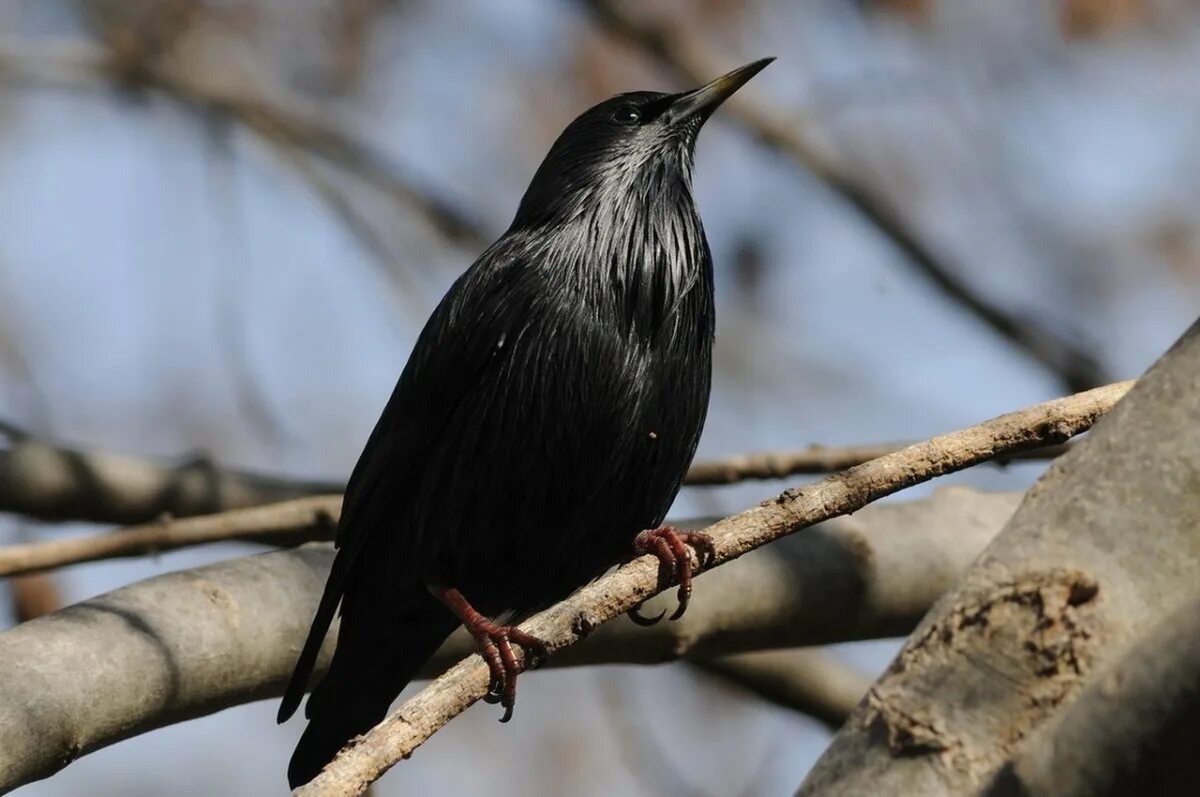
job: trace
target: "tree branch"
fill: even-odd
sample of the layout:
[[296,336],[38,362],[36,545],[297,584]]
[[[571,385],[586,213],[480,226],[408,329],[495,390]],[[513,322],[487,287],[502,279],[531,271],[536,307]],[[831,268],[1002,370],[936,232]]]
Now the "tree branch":
[[[813,444],[802,450],[755,453],[693,463],[683,483],[692,486],[726,485],[749,480],[775,480],[797,475],[817,475],[837,472],[901,450],[912,443],[885,443],[854,446],[833,447]],[[992,458],[988,463],[1003,466],[1019,461],[1056,459],[1070,449],[1071,444],[1065,443],[1016,452]]]
[[770,702],[792,709],[821,721],[830,731],[836,731],[846,720],[865,695],[872,680],[829,653],[819,649],[801,649],[797,650],[757,651],[693,662],[695,667],[740,686]]
[[1200,768],[1196,752],[1200,744],[1200,599],[1193,598],[1137,639],[1125,656],[1094,676],[1075,701],[1026,740],[1014,761],[1006,765],[986,792],[989,797],[1121,797],[1137,795],[1188,797],[1195,794]]
[[800,795],[920,794],[929,797],[975,794],[1045,721],[1071,704],[1088,683],[1107,690],[1098,677],[1105,666],[1139,649],[1136,632],[1200,597],[1196,575],[1200,554],[1200,372],[1200,325],[1198,321],[1089,435],[1047,471],[1007,525],[954,590],[938,602],[805,780]]
[[[1131,383],[1119,383],[1021,410],[964,430],[941,436],[856,467],[806,487],[791,489],[759,506],[708,527],[716,547],[717,565],[814,523],[857,510],[871,502],[902,489],[975,464],[1005,452],[1061,442],[1086,429],[1128,391]],[[487,693],[488,669],[474,657],[462,661],[341,753],[313,780],[295,793],[305,795],[358,794],[401,759],[406,757],[441,727]],[[605,622],[632,609],[657,591],[657,561],[646,555],[586,587],[567,600],[533,617],[521,627],[545,641],[552,652],[570,646]]]
[[223,469],[204,457],[196,457],[174,464],[139,457],[54,446],[25,435],[9,436],[8,446],[0,445],[0,510],[45,520],[86,520],[94,522],[126,524],[144,523],[161,518],[211,514],[242,507],[256,506],[319,493],[341,493],[341,484],[268,477]]
[[[1020,350],[1056,374],[1068,390],[1079,391],[1110,381],[1098,360],[1092,354],[1032,316],[1012,313],[987,299],[956,274],[956,269],[924,242],[899,213],[871,193],[861,182],[829,162],[805,137],[797,123],[785,121],[740,97],[730,103],[730,112],[766,147],[784,154],[817,177],[880,232],[905,256],[906,262],[944,294]],[[624,4],[607,0],[585,0],[583,4],[602,29],[646,52],[689,83],[698,85],[729,68],[679,32],[679,27],[651,22],[644,13],[631,13]]]
[[332,560],[330,545],[313,545],[160,576],[66,608],[0,633],[0,790],[6,791],[29,781],[48,776],[82,754],[146,730],[281,693],[310,622]]
[[340,495],[313,497],[192,518],[146,524],[88,536],[0,547],[0,577],[40,572],[64,566],[105,559],[151,555],[181,548],[224,541],[241,541],[288,547],[312,541],[333,539],[342,500]]
[[[53,774],[76,757],[123,738],[251,700],[281,695],[320,597],[332,558],[331,546],[315,544],[161,576],[134,584],[0,634],[0,790]],[[922,501],[871,506],[851,518],[839,518],[700,576],[691,608],[683,621],[642,628],[623,618],[602,627],[585,642],[550,659],[549,666],[687,661],[770,647],[811,645],[905,633],[966,567],[1011,514],[1021,495],[979,493],[963,488],[947,488]],[[437,674],[474,651],[473,642],[462,632],[450,638],[425,669],[427,675]],[[324,669],[337,628],[331,630],[317,673]]]

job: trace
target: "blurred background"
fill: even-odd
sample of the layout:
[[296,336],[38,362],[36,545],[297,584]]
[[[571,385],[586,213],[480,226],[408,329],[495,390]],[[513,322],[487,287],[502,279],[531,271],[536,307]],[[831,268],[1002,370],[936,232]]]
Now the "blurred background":
[[[923,438],[1063,393],[1140,373],[1187,327],[1200,305],[1200,6],[1181,0],[703,0],[654,3],[450,0],[0,0],[0,418],[37,436],[81,447],[182,459],[203,454],[224,465],[303,478],[345,480],[427,314],[455,276],[507,225],[530,176],[560,129],[585,107],[619,90],[684,88],[763,55],[779,56],[700,136],[695,189],[717,266],[718,330],[714,397],[699,455]],[[770,795],[791,793],[827,741],[825,727],[678,666],[539,673],[524,686],[515,722],[502,729],[482,706],[452,724],[376,786],[376,794]],[[302,725],[275,726],[275,704],[260,703],[155,732],[86,757],[22,795],[284,794],[284,765]],[[72,602],[144,577],[246,552],[223,546],[69,569],[36,586],[45,599]],[[672,514],[731,513],[778,491],[780,483],[685,489]],[[971,471],[949,480],[990,489],[1022,489],[1039,475],[1041,464]],[[894,643],[842,646],[837,653],[870,674],[887,665]],[[84,525],[40,526],[0,516],[4,541],[86,532]]]

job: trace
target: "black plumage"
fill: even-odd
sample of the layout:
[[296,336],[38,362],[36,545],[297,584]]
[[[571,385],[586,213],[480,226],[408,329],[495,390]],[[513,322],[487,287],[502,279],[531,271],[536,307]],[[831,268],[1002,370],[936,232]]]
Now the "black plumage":
[[460,620],[441,588],[453,588],[485,617],[527,614],[561,599],[630,553],[635,536],[661,523],[689,465],[704,423],[710,388],[714,308],[711,256],[691,193],[692,158],[698,130],[716,107],[770,61],[749,64],[690,93],[625,93],[591,108],[566,127],[537,171],[510,228],[456,281],[428,320],[349,481],[337,538],[338,551],[315,621],[278,714],[281,722],[295,712],[313,667],[317,651],[340,602],[342,621],[333,662],[306,705],[307,726],[288,768],[292,787],[310,780],[348,740],[380,721],[391,702]]

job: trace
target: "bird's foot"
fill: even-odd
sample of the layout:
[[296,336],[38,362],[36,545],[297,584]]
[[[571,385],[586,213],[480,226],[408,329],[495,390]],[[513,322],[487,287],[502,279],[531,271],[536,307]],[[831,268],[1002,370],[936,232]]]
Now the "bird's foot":
[[[680,619],[687,609],[692,591],[693,568],[687,545],[696,550],[698,563],[697,571],[706,568],[714,561],[716,552],[711,536],[700,532],[681,531],[670,525],[665,525],[655,529],[643,531],[635,537],[634,548],[637,555],[652,554],[659,559],[659,587],[663,588],[677,578],[679,585],[677,610],[671,615],[670,620]],[[628,613],[630,618],[639,625],[652,625],[662,619],[664,612],[655,617],[646,617],[640,614],[636,608]]]
[[[431,586],[430,591],[458,617],[475,640],[480,654],[488,666],[490,675],[489,689],[485,701],[491,703],[500,703],[505,712],[500,722],[508,722],[511,718],[515,704],[517,676],[523,671],[536,668],[548,655],[548,649],[542,640],[512,625],[500,625],[489,620],[472,607],[457,589]],[[518,659],[511,643],[521,645],[523,657]]]

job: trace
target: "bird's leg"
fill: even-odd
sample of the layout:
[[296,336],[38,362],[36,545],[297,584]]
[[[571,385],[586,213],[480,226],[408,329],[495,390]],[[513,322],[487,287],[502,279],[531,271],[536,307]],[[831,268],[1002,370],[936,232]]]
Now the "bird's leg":
[[[430,584],[429,591],[458,617],[476,641],[481,656],[488,666],[491,677],[487,702],[498,702],[506,710],[500,722],[506,722],[511,718],[515,702],[517,676],[524,670],[536,667],[548,654],[545,642],[514,626],[496,624],[474,609],[458,589]],[[515,641],[523,650],[523,661],[519,661],[511,645]]]
[[[715,558],[715,546],[710,536],[700,532],[681,531],[670,525],[665,525],[658,528],[640,532],[634,540],[634,550],[637,555],[651,554],[657,557],[660,563],[659,574],[660,589],[670,583],[673,576],[679,578],[678,607],[669,619],[674,620],[683,617],[691,597],[693,569],[687,545],[696,549],[699,569],[703,569],[711,564]],[[629,611],[630,618],[640,625],[651,625],[659,621],[665,612],[651,618],[645,617],[635,609]]]

